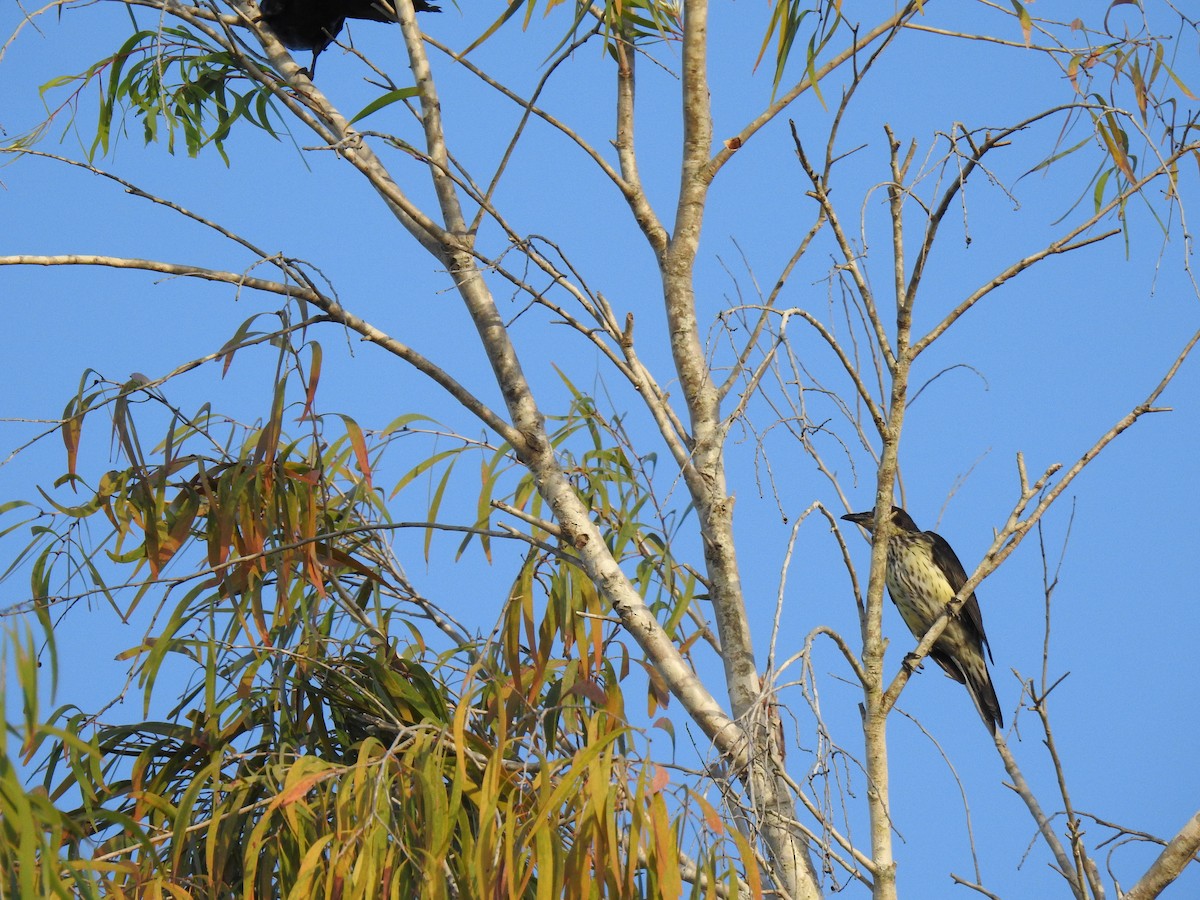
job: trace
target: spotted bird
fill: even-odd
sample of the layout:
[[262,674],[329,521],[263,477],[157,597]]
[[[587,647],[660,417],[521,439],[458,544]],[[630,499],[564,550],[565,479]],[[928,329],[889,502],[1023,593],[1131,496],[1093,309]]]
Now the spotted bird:
[[[946,540],[934,532],[921,531],[904,509],[892,506],[891,521],[893,528],[888,542],[886,582],[890,596],[913,635],[921,639],[968,578],[964,567]],[[977,599],[973,591],[936,641],[929,655],[951,678],[965,685],[983,721],[993,735],[1003,724],[1002,715],[983,651],[991,656]],[[859,525],[874,534],[875,510],[845,515],[842,519]]]

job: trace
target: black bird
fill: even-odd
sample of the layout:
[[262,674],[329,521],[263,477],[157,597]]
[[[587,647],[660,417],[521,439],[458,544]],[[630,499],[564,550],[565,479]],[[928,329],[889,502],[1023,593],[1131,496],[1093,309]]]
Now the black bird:
[[[394,23],[396,18],[388,5],[380,0],[261,0],[259,6],[262,21],[266,23],[285,46],[291,50],[312,50],[313,57],[309,72],[310,78],[314,75],[317,57],[339,34],[347,18]],[[414,8],[419,12],[437,12],[441,9],[423,0],[414,0]]]
[[[892,599],[909,629],[920,640],[946,606],[968,579],[964,567],[946,540],[936,533],[920,531],[910,516],[901,508],[893,506],[891,520],[894,528],[889,541],[886,570],[886,583]],[[983,654],[984,648],[992,659],[976,596],[973,591],[936,641],[929,655],[951,678],[965,684],[983,721],[993,735],[1003,724],[1000,707]],[[862,526],[873,533],[875,512],[846,514],[842,519]]]

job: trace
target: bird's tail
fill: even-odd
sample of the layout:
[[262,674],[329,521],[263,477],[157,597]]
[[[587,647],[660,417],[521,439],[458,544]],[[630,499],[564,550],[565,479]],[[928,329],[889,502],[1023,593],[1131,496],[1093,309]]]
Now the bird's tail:
[[1003,728],[1003,719],[998,699],[989,673],[980,654],[978,667],[960,667],[964,677],[965,684],[981,718],[994,736],[999,728]]

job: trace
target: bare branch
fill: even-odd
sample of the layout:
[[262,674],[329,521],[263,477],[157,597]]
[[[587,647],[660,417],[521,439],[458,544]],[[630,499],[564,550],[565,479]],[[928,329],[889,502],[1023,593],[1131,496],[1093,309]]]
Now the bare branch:
[[615,147],[621,169],[623,192],[636,221],[656,254],[661,254],[666,248],[669,237],[648,199],[641,180],[635,147],[635,73],[636,49],[631,43],[618,36],[612,43],[617,57],[617,115]]
[[910,0],[901,10],[852,42],[848,47],[825,64],[816,69],[815,80],[807,76],[782,95],[733,137],[726,139],[722,148],[714,157],[710,166],[710,180],[738,149],[742,147],[762,128],[789,106],[793,101],[847,62],[852,60],[864,49],[883,37],[890,38],[897,28],[917,14],[928,1]]
[[[782,271],[763,306],[759,307],[760,313],[744,342],[737,359],[725,381],[718,387],[718,395],[723,400],[728,396],[748,365],[751,356],[769,320],[770,315],[792,271],[804,256],[809,246],[825,222],[824,213],[819,211],[816,220],[802,239]],[[767,355],[774,353],[774,347]]]
[[999,896],[986,889],[980,884],[968,881],[957,875],[952,872],[950,876],[955,884],[969,888],[992,900],[1002,900]]
[[1010,786],[1026,805],[1036,824],[1039,831],[1055,858],[1058,870],[1068,882],[1076,900],[1088,900],[1086,890],[1077,877],[1071,858],[1063,847],[1048,818],[1042,810],[1036,797],[1026,781],[1002,734],[998,732],[993,736],[995,744],[1012,782]]
[[793,120],[790,124],[798,159],[814,189],[809,193],[820,205],[834,233],[842,258],[840,268],[850,273],[860,299],[866,309],[878,346],[883,354],[889,368],[895,370],[896,357],[882,319],[877,309],[873,293],[860,263],[861,253],[854,248],[842,225],[838,214],[830,199],[824,176],[817,172],[809,161]]
[[1179,876],[1200,850],[1200,812],[1196,812],[1170,841],[1167,846],[1139,881],[1123,896],[1123,900],[1151,900],[1156,897]]
[[[1144,190],[1150,183],[1168,173],[1173,162],[1181,157],[1196,150],[1198,145],[1189,145],[1112,199],[1093,214],[1046,247],[1015,262],[973,292],[945,316],[930,332],[913,344],[912,353],[914,359],[966,312],[995,289],[1041,260],[1053,255],[1064,254],[1102,241],[1121,233],[1118,227],[1096,235],[1081,237],[1134,195]],[[988,148],[996,146],[995,139],[976,152],[971,162],[947,192],[939,208],[931,217],[920,259],[909,286],[910,297],[915,293],[921,271],[938,225],[948,206],[951,194],[962,184],[974,163]],[[1045,116],[1071,107],[1061,107],[1000,133],[1009,134]]]
[[421,354],[346,310],[336,301],[313,289],[256,278],[226,271],[153,260],[91,255],[34,256],[0,256],[0,265],[38,265],[43,266],[82,265],[144,270],[169,275],[195,277],[300,299],[321,309],[330,319],[356,332],[369,341],[401,358],[441,386],[466,408],[509,443],[519,442],[521,438],[519,433],[448,374]]
[[[945,628],[950,616],[957,614],[966,598],[1018,547],[1024,537],[1079,474],[1117,437],[1144,415],[1159,411],[1153,404],[1174,378],[1183,363],[1200,340],[1200,331],[1196,331],[1163,378],[1145,399],[1119,420],[1060,477],[1044,494],[1041,500],[1024,519],[1020,518],[1033,497],[1040,493],[1058,467],[1052,467],[1020,497],[1008,519],[975,571],[931,627],[910,656],[910,662],[918,662],[925,657]],[[893,704],[912,670],[903,665],[886,693]]]
[[840,343],[815,316],[803,309],[793,308],[782,312],[781,333],[785,332],[788,315],[797,315],[816,330],[823,340],[827,343],[837,356],[844,369],[854,385],[856,392],[865,405],[877,429],[886,428],[886,418],[884,412],[878,405],[860,376],[858,367],[846,355]]

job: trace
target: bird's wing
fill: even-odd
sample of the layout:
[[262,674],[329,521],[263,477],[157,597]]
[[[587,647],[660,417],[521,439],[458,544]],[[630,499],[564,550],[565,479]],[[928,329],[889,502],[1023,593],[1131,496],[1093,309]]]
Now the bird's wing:
[[391,5],[378,3],[373,0],[348,0],[342,4],[344,15],[348,18],[386,22],[395,22],[396,18],[387,7]]
[[[962,564],[948,542],[935,532],[924,532],[932,540],[932,555],[934,563],[946,576],[951,588],[956,594],[969,579]],[[974,631],[987,651],[989,660],[994,663],[984,628],[980,609],[973,591],[962,606],[960,617],[969,631]]]
[[[343,15],[348,18],[386,22],[396,22],[398,18],[394,14],[394,0],[342,0],[341,6]],[[440,7],[433,5],[427,0],[414,0],[414,9],[418,12],[441,12]]]

